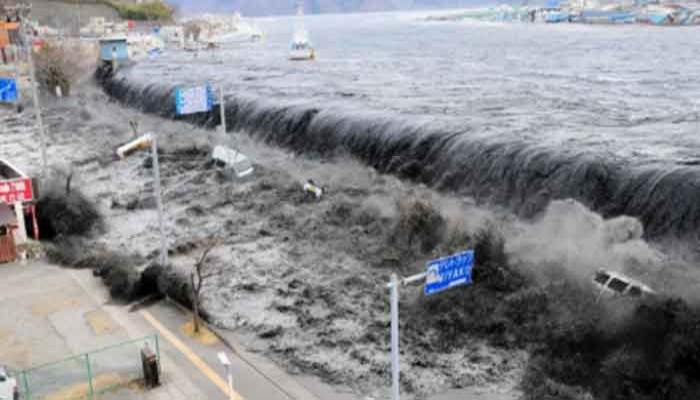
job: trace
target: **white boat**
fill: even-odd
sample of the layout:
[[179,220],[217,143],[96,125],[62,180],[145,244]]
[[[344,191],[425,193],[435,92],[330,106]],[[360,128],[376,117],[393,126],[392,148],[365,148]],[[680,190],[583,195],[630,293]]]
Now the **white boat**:
[[244,21],[240,21],[237,26],[230,30],[220,34],[212,36],[209,40],[217,44],[238,43],[253,42],[262,40],[263,34],[257,26],[256,26]]
[[309,39],[308,34],[303,24],[303,2],[300,2],[298,6],[297,15],[297,22],[293,39],[290,45],[289,59],[295,61],[315,60],[315,51]]

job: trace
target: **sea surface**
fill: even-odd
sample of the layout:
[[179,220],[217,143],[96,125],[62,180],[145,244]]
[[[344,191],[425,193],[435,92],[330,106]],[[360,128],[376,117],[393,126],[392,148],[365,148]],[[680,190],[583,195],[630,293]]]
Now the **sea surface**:
[[293,16],[254,20],[267,36],[263,43],[234,43],[217,52],[186,53],[170,52],[159,59],[140,64],[133,74],[142,78],[177,84],[222,84],[227,93],[240,93],[287,102],[426,118],[456,126],[524,139],[536,143],[567,147],[574,151],[604,152],[637,163],[700,163],[700,29],[635,26],[604,26],[482,23],[476,22],[424,22],[425,13],[371,13],[362,14],[305,16],[304,23],[317,50],[317,62],[293,62],[286,59],[296,20]]
[[[315,62],[294,62],[286,59],[297,17],[260,18],[253,21],[267,34],[264,42],[229,43],[219,50],[194,53],[172,50],[121,72],[117,77],[128,87],[169,87],[206,84],[224,88],[233,128],[265,131],[264,139],[300,151],[306,143],[317,151],[340,146],[377,168],[432,185],[506,203],[529,215],[553,198],[573,197],[606,215],[629,214],[640,218],[656,235],[697,233],[700,222],[700,207],[694,204],[700,190],[700,27],[603,26],[465,22],[426,22],[427,12],[306,16],[304,22],[319,57]],[[125,88],[112,94],[125,100]],[[166,96],[142,100],[162,103]]]

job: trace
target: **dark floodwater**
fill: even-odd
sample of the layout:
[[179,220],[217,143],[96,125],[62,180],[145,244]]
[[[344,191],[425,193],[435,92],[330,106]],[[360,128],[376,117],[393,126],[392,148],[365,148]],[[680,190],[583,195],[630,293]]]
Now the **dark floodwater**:
[[[256,22],[267,34],[266,42],[229,44],[223,50],[198,54],[170,51],[155,60],[143,62],[117,76],[124,80],[110,91],[118,98],[136,101],[133,93],[153,85],[171,88],[176,85],[209,83],[226,88],[232,127],[259,133],[264,139],[301,151],[311,148],[321,152],[340,147],[382,170],[447,189],[508,204],[524,214],[534,214],[551,198],[573,197],[608,215],[630,214],[641,218],[649,230],[657,234],[697,232],[700,225],[700,205],[694,205],[700,193],[700,91],[700,28],[625,27],[427,22],[422,20],[426,12],[311,16],[304,19],[319,56],[316,62],[289,62],[286,57],[294,25],[293,18],[260,19]],[[159,112],[168,114],[166,95],[149,94],[140,101],[161,103]]]

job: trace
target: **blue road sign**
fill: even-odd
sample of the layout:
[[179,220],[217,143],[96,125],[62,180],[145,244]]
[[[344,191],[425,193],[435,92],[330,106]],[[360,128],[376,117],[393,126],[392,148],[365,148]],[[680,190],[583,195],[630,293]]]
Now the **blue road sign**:
[[0,78],[0,102],[16,102],[18,99],[17,85],[15,79],[4,78]]
[[207,85],[208,86],[202,86],[187,88],[176,88],[175,93],[176,115],[182,115],[204,112],[208,112],[213,109],[214,101],[214,93],[211,87]]
[[426,277],[424,289],[424,295],[430,295],[460,285],[470,284],[472,281],[472,269],[474,261],[474,251],[470,250],[464,252],[431,261],[427,265]]

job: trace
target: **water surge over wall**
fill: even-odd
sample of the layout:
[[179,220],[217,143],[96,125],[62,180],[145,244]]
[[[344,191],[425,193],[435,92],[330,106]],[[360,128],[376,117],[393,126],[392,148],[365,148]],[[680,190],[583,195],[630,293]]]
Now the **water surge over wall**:
[[[382,115],[353,113],[329,108],[280,104],[270,100],[235,95],[226,98],[227,127],[230,131],[241,130],[268,143],[311,155],[349,154],[384,173],[390,173],[446,191],[472,196],[482,201],[505,205],[524,217],[535,216],[553,199],[573,198],[606,216],[629,215],[639,218],[643,223],[648,237],[657,238],[673,236],[694,240],[698,238],[700,223],[700,169],[695,166],[633,166],[628,162],[572,149],[533,144],[482,132],[441,127],[429,122],[411,122]],[[119,74],[112,78],[98,71],[97,77],[107,94],[126,105],[168,118],[175,118],[172,86],[133,84]],[[187,121],[212,128],[219,123],[218,112],[186,117]]]

